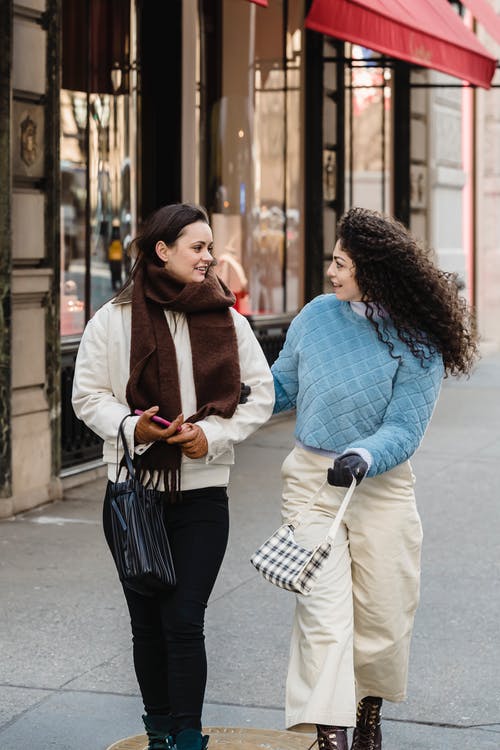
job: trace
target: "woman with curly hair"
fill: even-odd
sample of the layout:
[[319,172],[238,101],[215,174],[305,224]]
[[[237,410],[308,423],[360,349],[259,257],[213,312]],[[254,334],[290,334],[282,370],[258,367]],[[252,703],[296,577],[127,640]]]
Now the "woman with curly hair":
[[459,295],[455,276],[437,268],[429,255],[403,225],[374,211],[354,207],[341,218],[332,260],[327,272],[334,293],[321,295],[305,306],[290,327],[283,350],[272,368],[276,395],[275,412],[296,408],[296,445],[283,464],[283,518],[289,521],[319,489],[311,522],[297,530],[297,540],[309,548],[324,540],[345,491],[355,477],[358,487],[347,509],[331,554],[310,595],[297,595],[286,692],[286,722],[288,729],[317,732],[319,750],[348,750],[347,727],[355,726],[351,750],[381,750],[380,710],[383,699],[398,702],[406,699],[409,648],[415,612],[418,604],[422,531],[414,493],[414,478],[409,460],[420,444],[436,404],[443,376],[469,373],[478,351],[472,320],[464,300]]

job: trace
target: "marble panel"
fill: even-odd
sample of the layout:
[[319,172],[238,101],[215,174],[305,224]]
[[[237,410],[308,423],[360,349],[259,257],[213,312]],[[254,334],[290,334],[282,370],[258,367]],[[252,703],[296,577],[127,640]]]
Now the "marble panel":
[[443,87],[431,90],[431,95],[436,103],[460,111],[462,100],[462,89],[456,85],[460,82],[456,77],[437,71],[430,71],[430,82]]
[[46,410],[48,406],[45,390],[43,385],[35,385],[37,386],[26,387],[18,389],[14,389],[12,393],[12,415],[15,416],[26,414],[30,414],[41,411]]
[[429,170],[429,182],[431,187],[435,187],[453,188],[460,191],[466,182],[466,176],[462,169],[444,166],[438,166]]
[[446,250],[463,248],[462,223],[462,197],[461,190],[451,187],[446,187],[442,186],[434,190],[433,199],[432,210],[434,232],[433,243],[440,252]]
[[13,248],[12,252],[14,261],[18,260],[29,261],[42,259],[45,254],[44,240],[45,228],[44,219],[45,199],[44,194],[38,191],[22,190],[14,190],[12,196],[12,242]]
[[17,388],[45,384],[46,369],[45,356],[45,310],[40,306],[33,306],[19,307],[14,303],[12,314],[12,387]]
[[498,177],[500,174],[500,123],[491,119],[488,121],[483,121],[481,131],[481,145],[483,153],[486,157],[484,161],[484,176],[487,178]]
[[[412,114],[427,115],[427,107],[428,89],[422,88],[411,88],[411,110]],[[428,71],[423,69],[421,70],[411,70],[410,79],[411,84],[425,84],[428,80]]]
[[461,167],[462,161],[462,123],[460,113],[448,110],[440,107],[435,109],[433,126],[435,143],[434,144],[436,164],[450,167]]
[[411,146],[410,151],[412,160],[421,161],[425,161],[427,156],[427,128],[425,120],[412,118],[411,121]]
[[[12,421],[12,483],[13,495],[26,495],[31,489],[41,487],[48,487],[51,479],[51,445],[52,441],[48,411],[14,417]],[[26,507],[30,507],[35,503],[31,501]]]
[[28,8],[42,12],[46,10],[46,0],[23,0],[22,5],[27,8]]
[[46,54],[47,36],[45,31],[37,24],[32,21],[23,18],[15,17],[13,33],[13,88],[38,94],[44,94],[46,90]]
[[425,212],[418,212],[412,211],[411,215],[410,224],[411,231],[414,233],[417,238],[425,243],[427,242],[427,217]]
[[53,273],[52,269],[46,268],[36,268],[25,269],[15,268],[12,272],[12,292],[14,299],[14,304],[21,306],[26,303],[29,306],[33,306],[33,299],[37,304],[41,304],[50,289],[51,280]]

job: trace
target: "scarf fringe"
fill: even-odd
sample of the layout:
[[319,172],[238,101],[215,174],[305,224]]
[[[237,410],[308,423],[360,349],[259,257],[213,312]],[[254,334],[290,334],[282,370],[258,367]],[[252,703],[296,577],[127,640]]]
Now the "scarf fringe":
[[[174,504],[182,501],[182,494],[180,489],[181,483],[181,471],[177,468],[154,470],[144,468],[137,471],[136,476],[137,481],[147,490],[149,489],[163,493],[168,504]],[[163,489],[160,488],[163,484]]]
[[[181,482],[181,469],[176,467],[161,469],[152,469],[148,467],[140,466],[137,455],[134,460],[135,476],[133,477],[137,483],[138,493],[140,496],[142,490],[154,491],[163,495],[165,500],[168,504],[173,504],[182,502]],[[124,459],[120,463],[120,473],[122,468],[126,469],[126,465]],[[127,470],[127,479],[131,478]]]

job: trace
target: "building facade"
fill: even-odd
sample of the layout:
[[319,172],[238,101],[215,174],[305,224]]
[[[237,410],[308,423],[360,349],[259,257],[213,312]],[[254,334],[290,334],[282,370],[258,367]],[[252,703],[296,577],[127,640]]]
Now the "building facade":
[[[471,302],[475,304],[485,347],[500,347],[499,298],[495,281],[500,274],[500,239],[495,216],[500,170],[499,138],[500,92],[465,86],[457,78],[341,38],[306,28],[311,3],[304,0],[193,0],[23,0],[23,4],[0,0],[0,289],[1,295],[0,518],[60,497],[65,483],[88,480],[99,468],[100,441],[74,417],[70,403],[74,361],[84,324],[123,282],[131,262],[127,250],[142,218],[160,205],[181,200],[205,204],[211,216],[219,274],[235,292],[237,308],[250,319],[270,362],[277,355],[290,320],[306,301],[324,290],[324,271],[334,246],[336,219],[351,205],[362,205],[397,215],[434,249],[440,266],[457,273]],[[452,5],[495,56],[497,44],[458,2]]]

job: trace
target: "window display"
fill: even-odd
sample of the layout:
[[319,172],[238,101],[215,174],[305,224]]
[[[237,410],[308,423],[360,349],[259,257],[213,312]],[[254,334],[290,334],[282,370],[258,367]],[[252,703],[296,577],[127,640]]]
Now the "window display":
[[64,0],[63,7],[63,85],[61,92],[61,141],[60,146],[62,179],[61,196],[61,336],[80,335],[86,321],[120,286],[129,267],[127,249],[136,230],[136,141],[137,73],[135,59],[135,7],[127,0],[113,0],[105,4],[96,0]]
[[[278,314],[296,311],[302,304],[302,262],[300,220],[302,210],[301,109],[300,79],[302,60],[302,3],[285,3],[277,0],[265,8],[235,0],[222,0],[217,18],[210,15],[209,3],[203,3],[205,13],[201,27],[205,37],[202,47],[205,51],[201,87],[206,105],[207,206],[211,214],[219,274],[237,296],[236,308],[246,315]],[[212,17],[221,32],[213,39],[208,31]]]

